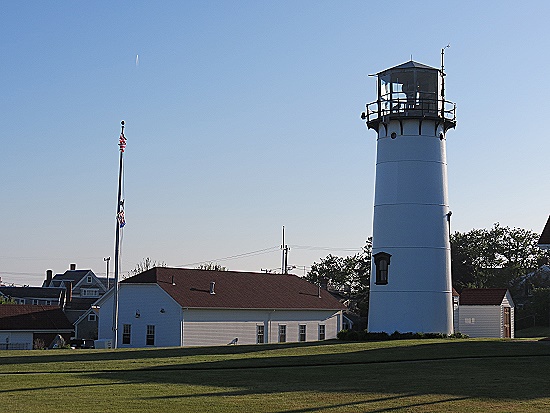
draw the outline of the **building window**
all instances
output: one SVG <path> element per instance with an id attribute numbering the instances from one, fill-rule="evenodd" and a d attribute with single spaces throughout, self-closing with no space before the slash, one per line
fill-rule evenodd
<path id="1" fill-rule="evenodd" d="M 285 342 L 286 342 L 286 325 L 279 325 L 279 337 L 278 342 L 282 343 Z"/>
<path id="2" fill-rule="evenodd" d="M 131 344 L 131 324 L 123 324 L 122 344 Z"/>
<path id="3" fill-rule="evenodd" d="M 92 282 L 92 276 L 87 276 L 87 281 L 86 279 L 87 284 L 91 284 Z"/>
<path id="4" fill-rule="evenodd" d="M 319 324 L 319 340 L 325 340 L 325 325 L 321 324 L 320 326 Z"/>
<path id="5" fill-rule="evenodd" d="M 26 303 L 25 299 L 16 299 L 16 302 L 19 304 L 24 304 Z"/>
<path id="6" fill-rule="evenodd" d="M 95 313 L 90 313 L 88 316 L 88 321 L 95 322 L 97 319 L 97 317 Z"/>
<path id="7" fill-rule="evenodd" d="M 32 299 L 32 304 L 34 305 L 38 305 L 39 301 L 38 299 Z"/>
<path id="8" fill-rule="evenodd" d="M 379 252 L 373 256 L 375 264 L 376 270 L 376 276 L 375 283 L 378 285 L 384 285 L 388 284 L 388 275 L 389 271 L 390 259 L 391 255 L 387 253 L 383 252 Z"/>
<path id="9" fill-rule="evenodd" d="M 257 344 L 263 344 L 264 342 L 264 325 L 257 325 Z"/>
<path id="10" fill-rule="evenodd" d="M 99 296 L 99 289 L 82 289 L 81 292 L 83 297 L 95 297 Z"/>
<path id="11" fill-rule="evenodd" d="M 52 305 L 50 300 L 46 300 L 46 305 L 48 306 Z"/>
<path id="12" fill-rule="evenodd" d="M 147 325 L 146 334 L 146 345 L 151 345 L 151 346 L 155 345 L 155 325 Z"/>
<path id="13" fill-rule="evenodd" d="M 306 325 L 299 325 L 299 341 L 301 342 L 305 342 L 306 340 Z"/>

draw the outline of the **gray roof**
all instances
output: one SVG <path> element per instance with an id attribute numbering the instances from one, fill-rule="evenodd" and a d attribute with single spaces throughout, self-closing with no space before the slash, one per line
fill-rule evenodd
<path id="1" fill-rule="evenodd" d="M 82 280 L 86 276 L 90 273 L 93 275 L 95 275 L 92 271 L 88 269 L 89 270 L 68 270 L 64 272 L 66 273 L 60 274 L 56 274 L 52 279 L 50 286 L 55 287 L 59 287 L 63 286 L 65 281 L 71 281 L 73 284 L 73 286 Z"/>
<path id="2" fill-rule="evenodd" d="M 46 287 L 48 288 L 40 287 L 26 287 L 4 286 L 0 286 L 0 293 L 6 296 L 14 298 L 25 298 L 48 299 L 54 299 L 58 300 L 65 291 L 65 288 Z"/>
<path id="3" fill-rule="evenodd" d="M 549 217 L 538 241 L 538 245 L 542 247 L 543 246 L 550 246 L 550 215 Z"/>

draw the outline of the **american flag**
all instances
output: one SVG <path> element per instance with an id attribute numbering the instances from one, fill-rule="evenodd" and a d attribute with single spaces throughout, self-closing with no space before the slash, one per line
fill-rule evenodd
<path id="1" fill-rule="evenodd" d="M 119 145 L 121 153 L 122 151 L 123 153 L 126 146 L 126 139 L 124 135 L 124 134 L 121 133 L 119 140 Z"/>
<path id="2" fill-rule="evenodd" d="M 124 212 L 122 209 L 117 215 L 117 219 L 119 223 L 120 228 L 122 228 L 124 227 L 126 222 L 125 221 Z"/>

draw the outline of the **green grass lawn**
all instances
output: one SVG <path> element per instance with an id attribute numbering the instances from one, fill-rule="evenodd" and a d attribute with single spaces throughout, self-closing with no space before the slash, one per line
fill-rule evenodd
<path id="1" fill-rule="evenodd" d="M 531 340 L 410 340 L 369 343 L 353 343 L 333 342 L 274 345 L 155 349 L 10 351 L 0 351 L 0 405 L 3 412 L 46 412 L 56 410 L 87 413 L 102 412 L 282 412 L 292 413 L 324 412 L 546 412 L 550 411 L 550 386 L 547 381 L 550 368 L 550 343 Z"/>
<path id="2" fill-rule="evenodd" d="M 533 338 L 540 337 L 538 338 L 546 337 L 550 337 L 550 327 L 538 326 L 534 326 L 536 327 L 525 328 L 527 329 L 518 330 L 515 332 L 515 336 L 519 338 L 529 338 L 527 337 Z"/>

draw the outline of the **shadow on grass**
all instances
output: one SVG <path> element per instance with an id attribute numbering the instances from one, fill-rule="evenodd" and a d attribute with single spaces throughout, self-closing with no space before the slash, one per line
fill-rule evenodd
<path id="1" fill-rule="evenodd" d="M 69 362 L 85 362 L 90 361 L 97 362 L 114 360 L 157 359 L 196 356 L 223 355 L 252 353 L 298 347 L 319 346 L 319 342 L 310 342 L 306 343 L 296 343 L 253 345 L 227 346 L 195 347 L 189 347 L 134 349 L 100 350 L 58 350 L 4 351 L 0 352 L 0 364 L 4 365 L 13 364 L 21 365 L 26 364 Z M 342 343 L 335 340 L 331 341 L 327 340 L 326 344 Z"/>
<path id="2" fill-rule="evenodd" d="M 320 392 L 341 394 L 344 400 L 347 394 L 387 394 L 440 395 L 449 401 L 473 398 L 487 398 L 501 400 L 528 400 L 548 397 L 547 373 L 550 368 L 550 346 L 535 342 L 461 341 L 418 344 L 408 346 L 404 344 L 398 347 L 372 348 L 346 353 L 267 357 L 256 357 L 251 350 L 249 359 L 213 361 L 171 365 L 154 368 L 91 373 L 89 377 L 128 382 L 209 386 L 219 388 L 220 392 L 199 393 L 191 395 L 159 395 L 154 398 L 195 398 L 216 396 L 255 395 L 294 392 Z M 311 411 L 307 410 L 290 410 L 297 413 Z M 530 383 L 519 387 L 518 383 Z"/>
<path id="3" fill-rule="evenodd" d="M 64 384 L 52 386 L 31 387 L 27 387 L 17 388 L 6 390 L 0 390 L 0 394 L 3 393 L 21 392 L 25 393 L 31 391 L 38 391 L 49 390 L 62 389 L 67 390 L 73 388 L 80 388 L 103 387 L 107 384 L 104 383 L 89 383 L 85 384 Z M 108 383 L 109 386 L 120 385 L 124 385 L 128 383 Z M 134 382 L 133 384 L 139 384 Z"/>

